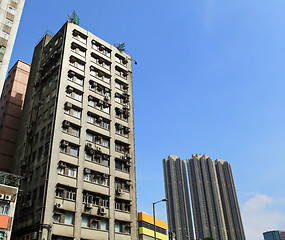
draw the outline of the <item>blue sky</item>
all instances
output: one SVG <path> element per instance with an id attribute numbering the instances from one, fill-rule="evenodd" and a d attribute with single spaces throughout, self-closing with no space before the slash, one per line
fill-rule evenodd
<path id="1" fill-rule="evenodd" d="M 152 203 L 164 197 L 164 187 L 162 165 L 162 159 L 173 154 L 185 159 L 194 153 L 207 154 L 213 159 L 222 158 L 231 162 L 237 191 L 248 240 L 261 240 L 263 231 L 275 229 L 285 229 L 285 195 L 284 191 L 285 147 L 285 110 L 285 40 L 284 21 L 285 0 L 241 0 L 237 1 L 215 0 L 144 1 L 132 0 L 113 1 L 35 0 L 27 0 L 24 9 L 10 65 L 14 64 L 18 58 L 31 63 L 33 48 L 47 29 L 55 34 L 75 8 L 81 20 L 80 25 L 110 43 L 126 41 L 128 54 L 138 61 L 138 65 L 133 66 L 136 153 L 138 211 L 152 212 Z M 166 219 L 165 208 L 161 203 L 157 208 L 157 217 Z"/>

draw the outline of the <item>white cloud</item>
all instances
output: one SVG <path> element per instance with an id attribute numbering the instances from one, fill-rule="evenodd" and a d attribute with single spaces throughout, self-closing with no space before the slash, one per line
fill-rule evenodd
<path id="1" fill-rule="evenodd" d="M 284 226 L 285 222 L 285 215 L 280 212 L 270 210 L 270 206 L 274 205 L 274 199 L 270 197 L 263 194 L 254 194 L 243 206 L 241 209 L 242 211 L 243 223 L 245 230 L 247 240 L 263 240 L 263 232 L 270 230 L 278 230 Z"/>

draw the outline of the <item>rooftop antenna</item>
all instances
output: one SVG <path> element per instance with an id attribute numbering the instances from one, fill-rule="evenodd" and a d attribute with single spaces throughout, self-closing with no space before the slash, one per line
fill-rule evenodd
<path id="1" fill-rule="evenodd" d="M 123 52 L 126 51 L 125 44 L 125 40 L 123 43 L 121 42 L 114 44 L 114 45 L 118 50 L 122 52 L 123 50 Z"/>
<path id="2" fill-rule="evenodd" d="M 68 14 L 68 21 L 69 21 L 77 25 L 79 25 L 79 22 L 80 20 L 78 16 L 75 11 L 75 9 L 70 17 Z"/>

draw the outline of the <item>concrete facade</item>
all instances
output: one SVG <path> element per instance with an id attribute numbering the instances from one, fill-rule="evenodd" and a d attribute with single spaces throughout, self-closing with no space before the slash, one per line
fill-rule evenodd
<path id="1" fill-rule="evenodd" d="M 230 164 L 220 159 L 213 161 L 206 155 L 193 154 L 191 159 L 187 159 L 187 163 L 192 205 L 195 229 L 196 239 L 203 239 L 207 237 L 213 237 L 214 239 L 231 240 L 245 240 L 245 236 L 240 213 L 239 207 L 231 170 Z"/>
<path id="2" fill-rule="evenodd" d="M 30 65 L 24 62 L 19 60 L 10 70 L 5 82 L 0 101 L 0 171 L 11 172 L 12 164 L 14 155 L 16 148 L 16 143 L 19 130 L 21 115 L 22 117 L 22 112 L 27 84 L 30 70 Z"/>
<path id="3" fill-rule="evenodd" d="M 0 93 L 2 90 L 3 86 L 8 68 L 13 48 L 17 32 L 25 1 L 26 0 L 2 0 L 0 3 Z"/>
<path id="4" fill-rule="evenodd" d="M 170 155 L 167 159 L 163 159 L 164 178 L 165 186 L 165 190 L 167 201 L 167 210 L 168 226 L 170 234 L 176 237 L 172 239 L 181 240 L 190 240 L 194 239 L 193 227 L 192 222 L 191 213 L 190 202 L 186 172 L 185 161 L 181 159 L 174 155 Z"/>
<path id="5" fill-rule="evenodd" d="M 136 184 L 135 174 L 132 81 L 131 57 L 77 25 L 68 21 L 54 37 L 46 35 L 35 48 L 25 101 L 23 117 L 15 160 L 15 168 L 17 173 L 26 175 L 23 185 L 23 192 L 17 210 L 14 236 L 18 239 L 67 239 L 126 240 L 137 239 Z"/>

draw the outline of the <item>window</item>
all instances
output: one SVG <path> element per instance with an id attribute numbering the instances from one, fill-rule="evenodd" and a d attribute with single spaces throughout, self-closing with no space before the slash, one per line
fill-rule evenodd
<path id="1" fill-rule="evenodd" d="M 53 217 L 53 222 L 56 223 L 60 223 L 61 215 L 56 213 L 55 213 Z"/>
<path id="2" fill-rule="evenodd" d="M 65 168 L 61 167 L 59 167 L 58 170 L 58 174 L 60 174 L 64 175 L 65 173 Z"/>
<path id="3" fill-rule="evenodd" d="M 70 97 L 80 102 L 82 102 L 82 95 L 83 97 L 82 93 L 78 92 L 78 89 L 77 91 L 73 91 L 73 88 L 69 86 L 68 85 L 66 92 L 66 96 Z"/>
<path id="4" fill-rule="evenodd" d="M 130 223 L 116 220 L 115 223 L 115 232 L 119 233 L 130 234 Z"/>
<path id="5" fill-rule="evenodd" d="M 77 157 L 79 152 L 79 148 L 74 146 L 70 146 L 70 155 L 76 156 Z"/>
<path id="6" fill-rule="evenodd" d="M 122 232 L 122 226 L 120 222 L 116 221 L 115 222 L 115 232 L 120 233 Z"/>
<path id="7" fill-rule="evenodd" d="M 108 131 L 110 128 L 110 124 L 106 122 L 103 122 L 103 128 L 107 129 Z"/>
<path id="8" fill-rule="evenodd" d="M 13 21 L 9 19 L 6 18 L 5 21 L 5 25 L 10 26 L 8 27 L 12 27 L 13 23 Z"/>
<path id="9" fill-rule="evenodd" d="M 69 167 L 68 170 L 68 176 L 75 178 L 77 177 L 77 168 L 75 167 Z"/>
<path id="10" fill-rule="evenodd" d="M 88 173 L 84 175 L 84 180 L 90 182 L 91 182 L 92 178 L 92 175 Z"/>
<path id="11" fill-rule="evenodd" d="M 116 200 L 115 205 L 115 210 L 122 210 L 122 203 L 121 202 L 117 202 Z"/>
<path id="12" fill-rule="evenodd" d="M 5 53 L 6 47 L 2 45 L 0 48 L 0 51 L 3 55 Z"/>
<path id="13" fill-rule="evenodd" d="M 117 82 L 115 82 L 115 87 L 119 89 L 121 89 L 121 84 L 120 84 Z"/>
<path id="14" fill-rule="evenodd" d="M 82 222 L 81 226 L 84 227 L 85 227 L 89 228 L 90 226 L 90 221 L 88 216 L 84 215 L 82 215 Z"/>
<path id="15" fill-rule="evenodd" d="M 118 170 L 122 170 L 122 162 L 116 161 L 115 164 L 115 169 Z"/>
<path id="16" fill-rule="evenodd" d="M 68 114 L 69 115 L 73 116 L 80 119 L 81 117 L 81 110 L 76 109 L 72 108 L 72 104 L 68 103 L 67 102 L 64 109 L 64 113 Z"/>
<path id="17" fill-rule="evenodd" d="M 8 215 L 10 207 L 9 204 L 1 203 L 0 206 L 0 214 L 3 215 Z"/>
<path id="18" fill-rule="evenodd" d="M 110 141 L 106 139 L 102 139 L 102 145 L 109 148 L 110 142 Z"/>
<path id="19" fill-rule="evenodd" d="M 8 33 L 4 31 L 1 32 L 1 37 L 7 40 L 9 39 L 9 33 Z"/>
<path id="20" fill-rule="evenodd" d="M 87 115 L 87 122 L 90 123 L 94 124 L 95 122 L 95 118 L 89 115 Z"/>
<path id="21" fill-rule="evenodd" d="M 64 223 L 69 225 L 73 225 L 74 223 L 74 213 L 69 212 L 65 212 L 65 216 Z"/>
<path id="22" fill-rule="evenodd" d="M 116 98 L 115 96 L 115 102 L 120 103 L 121 103 L 121 98 L 117 96 Z"/>
<path id="23" fill-rule="evenodd" d="M 104 230 L 108 230 L 108 220 L 106 219 L 101 219 L 100 224 L 101 222 L 101 228 L 99 229 Z"/>
<path id="24" fill-rule="evenodd" d="M 70 189 L 66 191 L 66 199 L 72 200 L 76 200 L 76 190 L 72 189 Z"/>
<path id="25" fill-rule="evenodd" d="M 86 134 L 86 140 L 93 142 L 93 134 L 92 134 L 88 132 Z"/>
<path id="26" fill-rule="evenodd" d="M 16 9 L 14 7 L 10 6 L 8 8 L 8 12 L 12 14 L 13 15 L 15 15 L 16 11 Z"/>
<path id="27" fill-rule="evenodd" d="M 90 182 L 101 185 L 105 186 L 109 186 L 109 176 L 105 174 L 97 172 L 92 171 L 88 169 L 88 171 L 87 173 L 85 168 L 84 175 L 84 180 Z"/>
<path id="28" fill-rule="evenodd" d="M 70 123 L 68 122 L 70 126 L 66 126 L 66 121 L 64 121 L 63 124 L 62 128 L 63 132 L 70 134 L 74 136 L 79 137 L 80 135 L 80 129 L 79 127 L 74 125 L 70 125 Z"/>
<path id="29" fill-rule="evenodd" d="M 97 217 L 89 215 L 82 215 L 82 219 L 81 226 L 86 228 L 97 229 L 104 230 L 108 230 L 108 220 L 104 218 Z"/>

